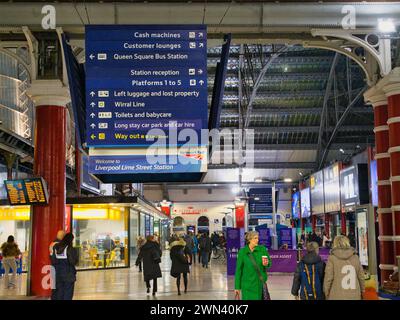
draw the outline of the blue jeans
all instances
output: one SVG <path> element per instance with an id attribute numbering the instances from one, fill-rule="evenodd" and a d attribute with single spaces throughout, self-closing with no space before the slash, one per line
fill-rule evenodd
<path id="1" fill-rule="evenodd" d="M 207 266 L 209 261 L 208 258 L 209 260 L 209 252 L 203 251 L 201 252 L 202 258 L 202 264 L 203 266 Z"/>

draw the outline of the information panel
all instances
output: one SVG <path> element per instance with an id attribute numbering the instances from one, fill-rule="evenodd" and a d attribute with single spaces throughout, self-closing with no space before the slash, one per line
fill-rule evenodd
<path id="1" fill-rule="evenodd" d="M 11 205 L 19 205 L 48 204 L 48 196 L 47 187 L 45 182 L 43 178 L 29 178 L 31 179 L 15 180 L 5 180 L 4 183 L 7 193 L 9 201 Z"/>
<path id="2" fill-rule="evenodd" d="M 310 188 L 306 188 L 302 190 L 301 191 L 301 218 L 307 218 L 311 216 L 310 195 Z"/>
<path id="3" fill-rule="evenodd" d="M 205 25 L 87 25 L 86 30 L 86 70 L 87 146 L 92 147 L 128 147 L 147 147 L 155 142 L 149 138 L 164 138 L 168 140 L 168 145 L 182 146 L 187 141 L 178 141 L 176 136 L 169 132 L 169 129 L 177 129 L 177 136 L 183 129 L 192 129 L 200 135 L 200 131 L 207 128 L 208 97 L 207 82 L 207 31 Z M 149 132 L 153 129 L 162 129 L 166 134 Z"/>
<path id="4" fill-rule="evenodd" d="M 272 213 L 273 208 L 272 201 L 272 188 L 251 188 L 248 193 L 249 195 L 249 214 L 264 213 L 264 214 L 268 213 Z"/>

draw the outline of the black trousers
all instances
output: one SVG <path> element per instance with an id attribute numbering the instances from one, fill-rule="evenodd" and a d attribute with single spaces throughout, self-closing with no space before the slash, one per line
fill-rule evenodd
<path id="1" fill-rule="evenodd" d="M 152 279 L 153 281 L 153 293 L 157 292 L 157 278 Z M 147 281 L 146 282 L 146 287 L 148 288 L 152 287 L 150 285 L 150 280 L 149 280 Z"/>
<path id="2" fill-rule="evenodd" d="M 75 282 L 57 281 L 56 283 L 55 298 L 54 300 L 71 300 L 73 299 L 74 289 Z M 53 300 L 53 295 L 52 298 Z"/>
<path id="3" fill-rule="evenodd" d="M 192 253 L 191 259 L 191 263 L 196 264 L 196 257 L 197 253 Z"/>
<path id="4" fill-rule="evenodd" d="M 184 282 L 184 287 L 186 291 L 188 284 L 188 280 L 187 273 L 182 273 L 183 278 Z M 178 292 L 180 292 L 181 275 L 180 273 L 177 278 L 176 284 L 177 283 Z"/>

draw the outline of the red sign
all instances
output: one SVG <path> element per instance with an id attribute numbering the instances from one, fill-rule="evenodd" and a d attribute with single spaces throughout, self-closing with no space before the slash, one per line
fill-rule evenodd
<path id="1" fill-rule="evenodd" d="M 170 206 L 161 206 L 161 209 L 165 215 L 166 214 L 169 218 L 171 213 L 170 210 Z"/>
<path id="2" fill-rule="evenodd" d="M 66 206 L 65 209 L 65 217 L 64 226 L 66 234 L 71 232 L 71 206 Z"/>
<path id="3" fill-rule="evenodd" d="M 186 208 L 184 208 L 174 209 L 174 213 L 177 214 L 182 214 L 180 215 L 187 214 L 202 214 L 207 213 L 208 209 L 204 208 L 196 209 L 194 207 L 190 206 Z"/>
<path id="4" fill-rule="evenodd" d="M 236 228 L 243 228 L 246 226 L 244 225 L 245 219 L 245 207 L 242 205 L 238 206 L 236 206 L 235 210 L 236 224 Z"/>

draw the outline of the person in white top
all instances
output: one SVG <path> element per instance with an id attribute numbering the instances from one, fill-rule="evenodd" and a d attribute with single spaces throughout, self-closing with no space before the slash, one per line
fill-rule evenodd
<path id="1" fill-rule="evenodd" d="M 331 239 L 330 238 L 325 231 L 323 234 L 323 242 L 322 246 L 326 248 L 327 246 L 327 241 L 329 245 L 331 243 Z"/>

